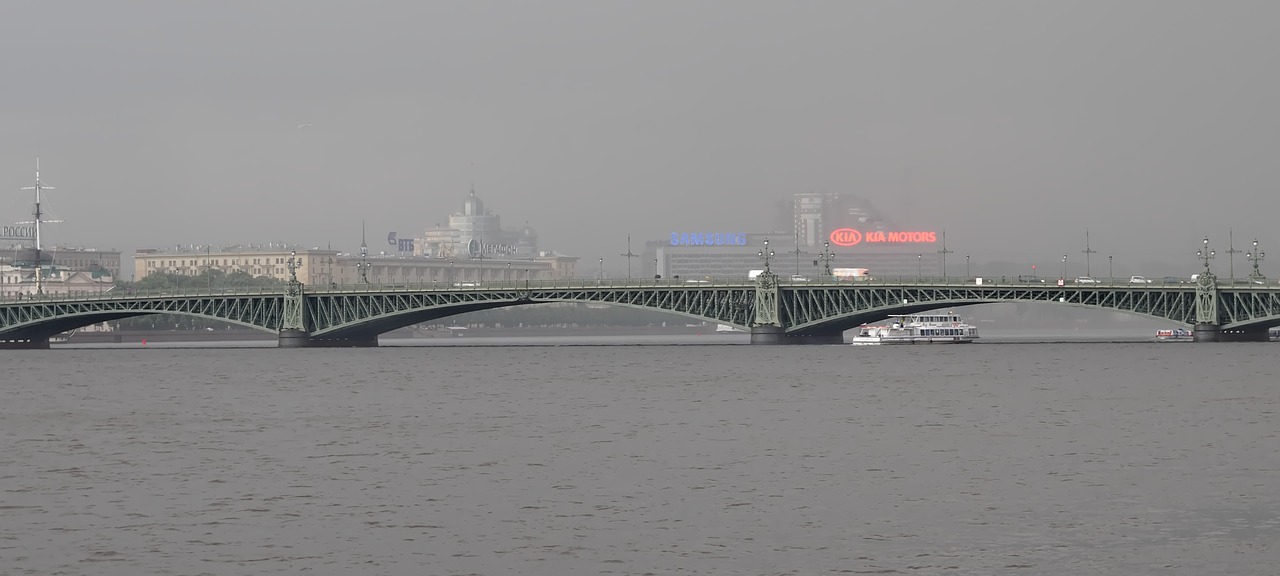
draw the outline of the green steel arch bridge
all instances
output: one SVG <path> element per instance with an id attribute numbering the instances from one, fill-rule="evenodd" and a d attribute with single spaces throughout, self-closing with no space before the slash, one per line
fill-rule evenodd
<path id="1" fill-rule="evenodd" d="M 830 344 L 843 342 L 842 332 L 892 315 L 965 305 L 1002 302 L 1037 302 L 1120 311 L 1192 327 L 1197 341 L 1266 341 L 1268 327 L 1280 325 L 1280 284 L 1222 284 L 1210 273 L 1201 274 L 1195 284 L 1031 284 L 950 279 L 789 282 L 768 271 L 752 280 L 673 281 L 669 280 L 516 282 L 469 285 L 434 284 L 393 286 L 366 284 L 336 287 L 311 287 L 295 281 L 271 291 L 140 294 L 119 293 L 49 296 L 0 301 L 0 348 L 48 348 L 51 335 L 100 322 L 148 314 L 178 314 L 222 321 L 275 334 L 281 347 L 338 347 L 377 346 L 378 335 L 398 328 L 477 310 L 555 302 L 597 303 L 662 311 L 749 330 L 752 344 Z"/>

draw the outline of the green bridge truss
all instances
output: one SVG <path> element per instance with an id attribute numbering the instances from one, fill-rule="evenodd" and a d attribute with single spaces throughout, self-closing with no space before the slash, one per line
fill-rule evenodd
<path id="1" fill-rule="evenodd" d="M 749 281 L 715 281 L 691 283 L 634 282 L 605 283 L 577 281 L 496 284 L 470 287 L 439 285 L 405 286 L 362 285 L 327 288 L 305 287 L 299 284 L 272 292 L 212 292 L 184 294 L 104 294 L 0 301 L 0 347 L 47 347 L 49 337 L 71 329 L 105 321 L 147 314 L 178 314 L 217 320 L 280 335 L 281 346 L 375 346 L 379 334 L 402 327 L 477 310 L 552 302 L 596 303 L 662 311 L 745 329 L 774 335 L 759 342 L 838 342 L 843 331 L 893 315 L 947 307 L 996 302 L 1040 302 L 1120 311 L 1212 330 L 1213 334 L 1244 334 L 1265 339 L 1267 327 L 1280 325 L 1280 286 L 1250 285 L 1217 286 L 1212 279 L 1201 285 L 1025 285 L 946 282 L 779 282 L 775 276 Z"/>

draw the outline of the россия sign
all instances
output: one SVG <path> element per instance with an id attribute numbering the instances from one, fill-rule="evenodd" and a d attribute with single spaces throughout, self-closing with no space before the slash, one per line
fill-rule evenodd
<path id="1" fill-rule="evenodd" d="M 35 230 L 34 226 L 18 225 L 12 226 L 0 226 L 0 239 L 9 240 L 27 240 L 35 238 Z"/>
<path id="2" fill-rule="evenodd" d="M 856 245 L 860 243 L 935 243 L 937 239 L 937 233 L 930 231 L 923 232 L 901 231 L 870 231 L 862 232 L 849 228 L 841 228 L 831 232 L 829 238 L 832 244 L 847 247 Z"/>

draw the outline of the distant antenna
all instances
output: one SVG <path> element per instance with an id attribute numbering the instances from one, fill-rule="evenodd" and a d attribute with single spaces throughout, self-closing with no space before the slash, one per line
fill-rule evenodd
<path id="1" fill-rule="evenodd" d="M 1091 278 L 1090 255 L 1098 252 L 1090 249 L 1089 235 L 1089 231 L 1090 230 L 1086 229 L 1086 249 L 1081 253 L 1084 253 L 1086 257 L 1086 276 Z"/>
<path id="2" fill-rule="evenodd" d="M 1235 282 L 1235 257 L 1240 251 L 1235 249 L 1235 230 L 1229 228 L 1226 232 L 1226 257 L 1228 257 L 1228 273 L 1231 279 L 1231 282 Z"/>
<path id="3" fill-rule="evenodd" d="M 632 279 L 631 278 L 631 259 L 638 257 L 640 255 L 632 253 L 631 248 L 631 237 L 628 233 L 627 240 L 627 252 L 619 255 L 627 259 L 628 280 Z M 527 228 L 527 222 L 526 225 Z"/>
<path id="4" fill-rule="evenodd" d="M 41 235 L 41 222 L 61 222 L 61 220 L 43 220 L 43 216 L 41 192 L 45 190 L 54 190 L 53 186 L 46 186 L 41 183 L 40 177 L 39 156 L 36 160 L 35 186 L 22 188 L 22 190 L 34 190 L 35 202 L 32 221 L 21 222 L 34 224 L 35 230 L 34 248 L 35 252 L 35 270 L 36 292 L 42 295 L 42 261 L 41 250 L 42 246 Z"/>

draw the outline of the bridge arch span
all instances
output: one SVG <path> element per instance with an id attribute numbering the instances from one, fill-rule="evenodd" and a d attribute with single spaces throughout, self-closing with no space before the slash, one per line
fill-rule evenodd
<path id="1" fill-rule="evenodd" d="M 311 337 L 317 340 L 366 340 L 396 329 L 471 312 L 521 306 L 555 303 L 591 303 L 654 312 L 662 312 L 705 322 L 720 323 L 746 329 L 745 313 L 740 317 L 725 318 L 678 308 L 674 309 L 642 303 L 614 300 L 602 296 L 591 297 L 583 293 L 572 295 L 543 295 L 524 293 L 500 300 L 468 301 L 443 301 L 428 299 L 408 308 L 399 308 L 395 305 L 367 310 L 368 315 L 361 314 L 359 310 L 339 310 L 341 302 L 316 299 L 308 301 L 307 321 Z"/>

